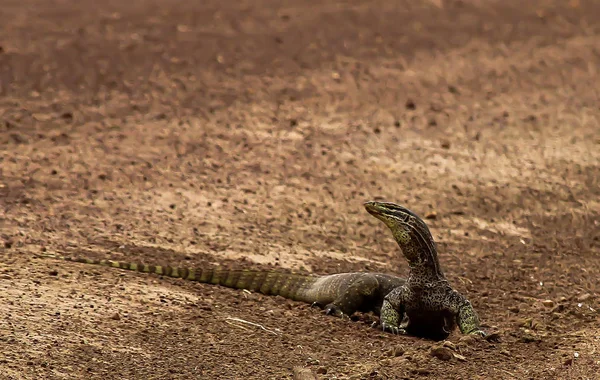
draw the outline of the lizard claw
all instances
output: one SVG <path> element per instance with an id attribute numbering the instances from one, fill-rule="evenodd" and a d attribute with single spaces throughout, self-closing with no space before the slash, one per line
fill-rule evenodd
<path id="1" fill-rule="evenodd" d="M 475 330 L 469 333 L 471 335 L 476 335 L 481 337 L 485 337 L 488 335 L 482 330 Z"/>
<path id="2" fill-rule="evenodd" d="M 336 305 L 332 304 L 328 304 L 325 308 L 324 310 L 326 315 L 331 315 L 339 317 L 344 317 L 345 314 L 340 310 L 339 309 Z"/>
<path id="3" fill-rule="evenodd" d="M 404 328 L 400 328 L 396 326 L 383 322 L 382 321 L 380 325 L 383 332 L 387 331 L 395 335 L 405 335 L 406 333 L 405 329 Z M 378 324 L 378 322 L 373 322 L 372 327 L 376 328 Z"/>
<path id="4" fill-rule="evenodd" d="M 322 308 L 322 305 L 317 302 L 313 302 L 310 307 L 313 308 Z"/>
<path id="5" fill-rule="evenodd" d="M 387 325 L 385 322 L 381 324 L 382 329 L 384 332 L 387 331 L 391 332 L 393 334 L 397 335 L 398 333 L 398 327 L 391 325 Z"/>

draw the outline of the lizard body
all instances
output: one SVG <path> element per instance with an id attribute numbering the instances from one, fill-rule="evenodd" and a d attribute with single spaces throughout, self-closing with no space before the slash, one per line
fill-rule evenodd
<path id="1" fill-rule="evenodd" d="M 434 240 L 425 222 L 413 212 L 402 206 L 389 202 L 370 201 L 365 203 L 366 210 L 385 224 L 390 230 L 408 262 L 410 270 L 406 283 L 395 288 L 385 296 L 380 315 L 381 328 L 396 333 L 408 333 L 413 335 L 430 337 L 437 340 L 445 339 L 457 324 L 463 334 L 486 335 L 480 328 L 480 321 L 470 302 L 462 295 L 452 288 L 441 269 Z"/>
<path id="2" fill-rule="evenodd" d="M 357 311 L 364 312 L 372 311 L 378 314 L 386 294 L 404 283 L 406 279 L 396 276 L 379 273 L 344 273 L 319 276 L 287 273 L 273 271 L 231 270 L 219 268 L 201 268 L 195 269 L 133 263 L 109 260 L 98 260 L 81 257 L 68 257 L 46 254 L 42 256 L 61 260 L 87 264 L 104 266 L 159 275 L 238 289 L 243 289 L 273 296 L 278 295 L 288 299 L 309 303 L 325 309 L 326 313 L 338 316 L 350 315 Z"/>

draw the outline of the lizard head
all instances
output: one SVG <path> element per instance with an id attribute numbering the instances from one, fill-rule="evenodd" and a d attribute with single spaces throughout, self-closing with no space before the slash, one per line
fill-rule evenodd
<path id="1" fill-rule="evenodd" d="M 438 262 L 437 256 L 437 252 L 433 238 L 425 222 L 418 216 L 408 209 L 400 205 L 389 202 L 369 201 L 364 204 L 367 211 L 385 224 L 391 231 L 396 241 L 400 247 L 410 266 L 414 268 L 419 267 L 427 267 L 441 273 Z"/>
<path id="2" fill-rule="evenodd" d="M 408 209 L 400 205 L 391 202 L 373 201 L 368 201 L 364 203 L 364 205 L 367 211 L 372 215 L 383 221 L 387 226 L 386 220 L 395 220 L 395 223 L 401 222 L 404 223 L 411 217 L 419 219 L 417 215 Z"/>

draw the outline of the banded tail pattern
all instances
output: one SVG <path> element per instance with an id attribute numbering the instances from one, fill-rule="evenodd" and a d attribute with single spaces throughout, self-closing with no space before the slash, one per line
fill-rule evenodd
<path id="1" fill-rule="evenodd" d="M 312 285 L 316 283 L 319 278 L 318 276 L 305 275 L 266 271 L 244 270 L 231 270 L 220 268 L 196 269 L 125 262 L 103 259 L 99 260 L 82 257 L 70 257 L 48 254 L 39 256 L 72 262 L 110 267 L 125 270 L 154 274 L 191 281 L 222 286 L 237 289 L 243 289 L 268 295 L 278 295 L 292 300 L 308 302 L 314 302 L 308 294 Z"/>

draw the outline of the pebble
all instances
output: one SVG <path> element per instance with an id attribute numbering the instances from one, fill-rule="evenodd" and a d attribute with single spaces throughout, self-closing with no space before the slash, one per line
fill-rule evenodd
<path id="1" fill-rule="evenodd" d="M 578 302 L 584 302 L 591 298 L 591 294 L 590 293 L 586 293 L 584 294 L 579 296 L 577 299 Z"/>
<path id="2" fill-rule="evenodd" d="M 435 357 L 441 360 L 446 361 L 450 360 L 453 356 L 453 355 L 452 351 L 448 348 L 443 346 L 436 346 L 438 347 L 433 347 L 430 351 L 430 355 Z"/>
<path id="3" fill-rule="evenodd" d="M 542 303 L 545 307 L 552 308 L 554 305 L 555 304 L 554 301 L 548 299 L 543 301 L 542 302 Z"/>
<path id="4" fill-rule="evenodd" d="M 489 342 L 500 342 L 500 333 L 496 332 L 494 332 L 489 334 L 484 338 Z"/>
<path id="5" fill-rule="evenodd" d="M 477 338 L 475 336 L 471 335 L 464 335 L 466 336 L 462 336 L 459 340 L 459 343 L 464 346 L 466 345 L 467 346 L 474 344 L 477 340 Z"/>
<path id="6" fill-rule="evenodd" d="M 403 345 L 397 345 L 389 350 L 388 352 L 388 356 L 394 357 L 398 357 L 403 355 L 406 351 Z"/>
<path id="7" fill-rule="evenodd" d="M 294 367 L 293 370 L 293 379 L 296 380 L 316 380 L 318 377 L 314 375 L 310 369 L 306 368 L 298 367 Z"/>
<path id="8" fill-rule="evenodd" d="M 433 220 L 437 219 L 437 212 L 433 211 L 425 215 L 425 218 L 429 220 Z"/>
<path id="9" fill-rule="evenodd" d="M 529 343 L 534 342 L 537 340 L 535 336 L 532 334 L 530 330 L 524 330 L 523 335 L 519 338 L 519 342 L 525 343 Z"/>

